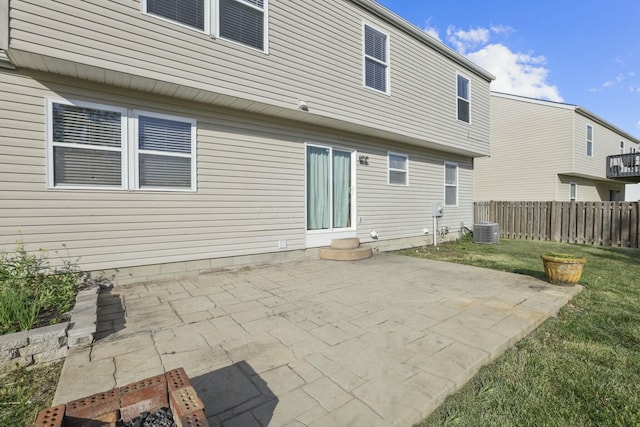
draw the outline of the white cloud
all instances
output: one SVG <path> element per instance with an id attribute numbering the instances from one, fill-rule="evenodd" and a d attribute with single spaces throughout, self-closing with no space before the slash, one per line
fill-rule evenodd
<path id="1" fill-rule="evenodd" d="M 472 61 L 496 76 L 496 80 L 492 82 L 491 89 L 495 91 L 560 102 L 564 101 L 557 87 L 548 83 L 549 70 L 545 66 L 546 60 L 544 56 L 527 53 L 515 52 L 505 45 L 500 43 L 489 43 L 492 34 L 508 34 L 514 31 L 511 27 L 500 25 L 492 25 L 489 29 L 480 27 L 471 29 L 467 31 L 451 26 L 447 27 L 447 40 L 458 51 Z"/>
<path id="2" fill-rule="evenodd" d="M 442 41 L 441 37 L 440 37 L 438 29 L 430 25 L 431 18 L 429 18 L 425 23 L 425 25 L 423 29 L 423 31 L 433 37 L 439 41 Z"/>
<path id="3" fill-rule="evenodd" d="M 472 28 L 467 31 L 459 29 L 451 25 L 447 29 L 447 39 L 459 53 L 465 54 L 468 49 L 472 49 L 487 43 L 490 37 L 490 30 L 485 28 Z"/>
<path id="4" fill-rule="evenodd" d="M 560 95 L 558 88 L 547 83 L 547 79 L 549 72 L 543 65 L 543 58 L 521 53 L 515 53 L 503 44 L 490 44 L 475 52 L 471 52 L 466 55 L 469 59 L 492 73 L 497 79 L 491 83 L 491 89 L 495 91 L 548 100 L 562 102 L 563 98 Z"/>
<path id="5" fill-rule="evenodd" d="M 624 76 L 620 75 L 618 75 L 614 80 L 610 80 L 605 82 L 602 86 L 605 88 L 612 86 L 617 85 L 623 82 L 624 80 Z"/>

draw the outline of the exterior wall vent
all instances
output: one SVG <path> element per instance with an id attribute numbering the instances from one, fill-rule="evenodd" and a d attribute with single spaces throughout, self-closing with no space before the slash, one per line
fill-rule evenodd
<path id="1" fill-rule="evenodd" d="M 498 223 L 482 222 L 473 225 L 473 239 L 475 243 L 486 244 L 492 244 L 497 243 L 499 239 L 498 230 Z"/>

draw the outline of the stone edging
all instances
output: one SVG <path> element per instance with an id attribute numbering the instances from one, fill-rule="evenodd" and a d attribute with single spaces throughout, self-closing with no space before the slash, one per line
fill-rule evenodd
<path id="1" fill-rule="evenodd" d="M 32 365 L 51 362 L 65 358 L 70 348 L 93 343 L 93 336 L 96 331 L 98 298 L 100 287 L 94 286 L 79 291 L 76 297 L 76 302 L 69 321 L 63 323 L 0 336 L 0 372 L 5 372 L 18 367 L 24 367 Z"/>

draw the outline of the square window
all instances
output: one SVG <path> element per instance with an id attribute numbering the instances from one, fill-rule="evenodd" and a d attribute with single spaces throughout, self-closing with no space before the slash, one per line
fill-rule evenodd
<path id="1" fill-rule="evenodd" d="M 236 0 L 219 0 L 218 20 L 219 36 L 260 50 L 264 50 L 265 30 L 265 19 L 266 15 L 263 2 L 258 0 L 248 0 L 244 1 Z"/>
<path id="2" fill-rule="evenodd" d="M 138 188 L 164 188 L 162 187 L 191 189 L 192 164 L 191 160 L 193 139 L 192 128 L 194 124 L 188 121 L 181 121 L 142 114 L 138 114 L 137 152 L 138 156 Z"/>
<path id="3" fill-rule="evenodd" d="M 388 152 L 388 184 L 392 185 L 407 186 L 408 184 L 408 156 L 404 154 L 394 153 Z"/>
<path id="4" fill-rule="evenodd" d="M 77 186 L 122 188 L 125 182 L 126 134 L 126 110 L 118 108 L 81 103 L 71 104 L 56 102 L 48 102 L 49 122 L 48 134 L 49 184 L 54 187 Z"/>

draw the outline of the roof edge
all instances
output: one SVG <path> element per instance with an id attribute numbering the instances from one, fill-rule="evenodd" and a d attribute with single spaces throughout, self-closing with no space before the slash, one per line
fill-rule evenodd
<path id="1" fill-rule="evenodd" d="M 554 107 L 557 108 L 571 109 L 597 123 L 603 126 L 625 138 L 637 144 L 640 144 L 640 138 L 634 136 L 595 114 L 585 108 L 575 104 L 570 104 L 561 102 L 551 101 L 500 92 L 491 91 L 491 96 L 515 100 Z"/>
<path id="2" fill-rule="evenodd" d="M 402 30 L 403 30 L 458 64 L 479 75 L 489 82 L 496 79 L 496 77 L 483 68 L 474 63 L 443 43 L 425 32 L 405 19 L 373 0 L 349 0 L 358 5 Z"/>

